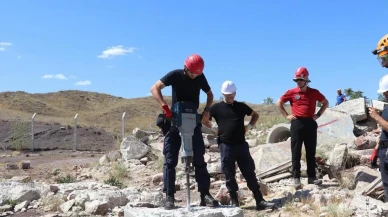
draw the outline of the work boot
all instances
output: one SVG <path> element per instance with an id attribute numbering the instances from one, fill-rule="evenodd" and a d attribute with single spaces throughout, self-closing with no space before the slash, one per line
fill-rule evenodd
<path id="1" fill-rule="evenodd" d="M 260 191 L 255 193 L 254 192 L 254 197 L 256 201 L 256 205 L 255 209 L 258 210 L 272 209 L 277 208 L 275 203 L 267 202 L 263 197 L 261 192 Z"/>
<path id="2" fill-rule="evenodd" d="M 166 200 L 164 208 L 167 210 L 173 209 L 174 207 L 174 195 L 167 195 L 166 198 Z"/>
<path id="3" fill-rule="evenodd" d="M 200 198 L 201 198 L 200 205 L 201 206 L 214 207 L 219 205 L 218 201 L 213 198 L 210 194 L 211 193 L 201 193 Z"/>
<path id="4" fill-rule="evenodd" d="M 231 204 L 232 207 L 239 207 L 238 195 L 237 192 L 230 192 Z"/>
<path id="5" fill-rule="evenodd" d="M 308 180 L 308 184 L 322 185 L 320 184 L 322 184 L 322 180 L 315 178 L 309 177 Z"/>
<path id="6" fill-rule="evenodd" d="M 300 178 L 294 178 L 294 187 L 296 190 L 301 189 L 301 185 Z"/>

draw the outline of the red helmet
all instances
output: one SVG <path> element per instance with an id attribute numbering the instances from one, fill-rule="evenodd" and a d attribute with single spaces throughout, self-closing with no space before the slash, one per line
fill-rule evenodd
<path id="1" fill-rule="evenodd" d="M 298 79 L 302 79 L 308 82 L 312 82 L 308 79 L 309 74 L 308 70 L 304 67 L 300 67 L 296 70 L 295 75 L 293 80 L 296 81 Z"/>
<path id="2" fill-rule="evenodd" d="M 184 63 L 185 66 L 191 73 L 200 75 L 201 74 L 203 73 L 204 65 L 204 61 L 200 55 L 196 54 L 193 54 L 188 57 L 187 58 Z"/>

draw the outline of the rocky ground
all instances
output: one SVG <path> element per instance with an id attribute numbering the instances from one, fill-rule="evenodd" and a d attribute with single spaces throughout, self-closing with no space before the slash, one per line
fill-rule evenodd
<path id="1" fill-rule="evenodd" d="M 123 216 L 125 209 L 137 214 L 145 213 L 149 216 L 152 211 L 159 211 L 164 204 L 164 195 L 161 191 L 163 185 L 162 172 L 163 159 L 161 152 L 163 145 L 163 138 L 159 132 L 152 132 L 136 129 L 119 145 L 115 145 L 114 137 L 104 136 L 113 140 L 96 139 L 106 144 L 102 150 L 91 144 L 98 142 L 94 139 L 106 133 L 90 128 L 85 128 L 83 139 L 92 141 L 88 151 L 74 151 L 67 149 L 40 150 L 35 152 L 25 151 L 5 150 L 0 153 L 0 216 Z M 327 158 L 316 157 L 319 172 L 325 182 L 320 186 L 308 185 L 305 176 L 302 180 L 303 189 L 297 190 L 292 187 L 292 181 L 287 168 L 280 173 L 267 177 L 259 175 L 290 159 L 289 141 L 261 145 L 258 138 L 268 135 L 271 130 L 251 130 L 247 137 L 256 166 L 256 170 L 264 197 L 278 205 L 278 209 L 261 211 L 254 211 L 254 201 L 243 177 L 238 169 L 236 175 L 240 189 L 239 194 L 242 207 L 233 209 L 206 209 L 207 213 L 200 216 L 244 216 L 248 217 L 269 216 L 273 217 L 296 216 L 324 216 L 328 217 L 341 216 L 388 216 L 388 205 L 383 202 L 382 187 L 378 186 L 371 193 L 363 194 L 364 190 L 380 176 L 380 172 L 369 166 L 368 158 L 379 137 L 379 128 L 366 117 L 355 123 L 358 135 L 347 142 L 340 141 L 332 145 L 329 151 L 321 154 Z M 228 207 L 229 199 L 220 165 L 218 148 L 214 136 L 204 128 L 204 137 L 206 148 L 205 160 L 208 164 L 208 170 L 211 175 L 211 192 L 224 207 Z M 185 207 L 186 200 L 185 177 L 182 170 L 182 163 L 177 166 L 176 197 L 176 206 Z M 56 130 L 40 128 L 41 135 L 46 135 L 51 143 L 66 137 L 66 126 L 54 125 Z M 199 197 L 193 173 L 190 178 L 191 200 L 193 206 L 198 205 Z M 3 144 L 9 144 L 10 137 L 3 137 Z M 287 175 L 276 180 L 270 180 L 277 175 Z M 307 168 L 302 160 L 302 171 Z M 57 136 L 49 136 L 51 132 Z"/>

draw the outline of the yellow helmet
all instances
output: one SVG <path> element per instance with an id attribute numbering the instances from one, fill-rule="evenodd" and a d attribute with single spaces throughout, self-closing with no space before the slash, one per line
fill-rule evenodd
<path id="1" fill-rule="evenodd" d="M 386 34 L 380 39 L 377 45 L 376 50 L 375 48 L 372 52 L 373 54 L 379 56 L 377 57 L 380 63 L 383 67 L 387 67 L 388 69 L 388 34 Z"/>

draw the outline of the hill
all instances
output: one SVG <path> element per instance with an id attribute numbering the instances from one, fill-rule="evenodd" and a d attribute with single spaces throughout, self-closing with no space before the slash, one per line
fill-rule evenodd
<path id="1" fill-rule="evenodd" d="M 35 120 L 48 123 L 56 123 L 73 126 L 73 118 L 78 113 L 78 124 L 81 126 L 87 126 L 101 128 L 108 132 L 121 134 L 121 119 L 123 112 L 126 112 L 125 124 L 126 132 L 130 133 L 133 129 L 137 127 L 145 129 L 157 130 L 154 123 L 158 114 L 162 111 L 157 102 L 151 97 L 147 97 L 127 99 L 102 93 L 71 90 L 38 94 L 33 94 L 20 91 L 14 92 L 0 92 L 0 120 L 11 120 L 30 121 L 33 113 L 37 113 Z M 274 122 L 285 121 L 277 110 L 274 105 L 260 105 L 247 103 L 256 111 L 261 115 L 259 122 L 259 126 L 267 127 L 272 126 Z M 171 101 L 171 97 L 164 97 L 169 104 Z M 205 106 L 201 103 L 200 110 Z"/>

